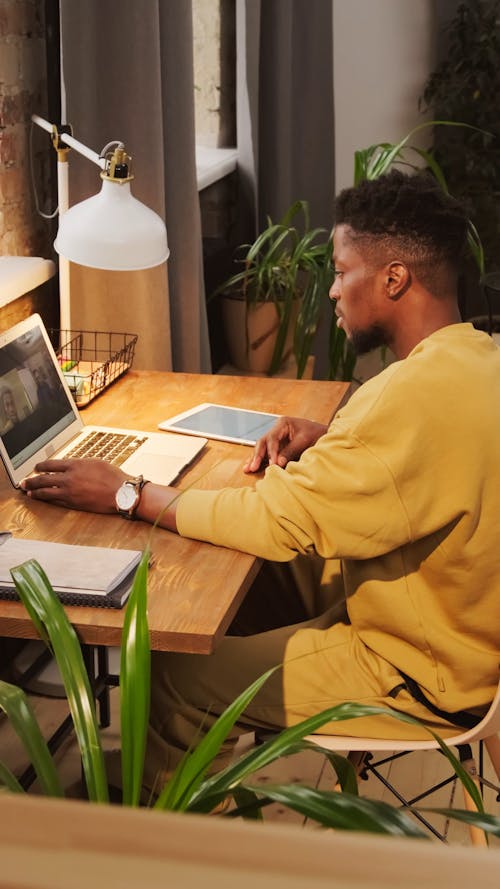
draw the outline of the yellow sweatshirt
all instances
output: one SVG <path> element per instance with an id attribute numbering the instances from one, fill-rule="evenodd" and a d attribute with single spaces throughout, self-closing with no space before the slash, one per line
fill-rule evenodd
<path id="1" fill-rule="evenodd" d="M 241 550 L 271 560 L 288 561 L 298 553 L 316 552 L 326 558 L 341 558 L 351 631 L 358 647 L 411 676 L 437 706 L 448 711 L 484 706 L 491 701 L 498 682 L 500 654 L 500 538 L 497 530 L 500 507 L 500 351 L 490 337 L 467 324 L 456 324 L 439 330 L 421 342 L 405 360 L 396 363 L 362 386 L 334 419 L 324 437 L 287 468 L 269 467 L 255 489 L 189 490 L 180 499 L 176 516 L 180 534 Z"/>

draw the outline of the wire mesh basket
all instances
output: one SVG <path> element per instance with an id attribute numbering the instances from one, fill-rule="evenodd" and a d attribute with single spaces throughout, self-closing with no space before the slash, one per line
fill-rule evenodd
<path id="1" fill-rule="evenodd" d="M 56 353 L 68 386 L 78 407 L 84 407 L 121 376 L 129 370 L 132 365 L 136 343 L 138 338 L 136 334 L 98 331 L 76 330 L 51 331 L 55 347 Z"/>

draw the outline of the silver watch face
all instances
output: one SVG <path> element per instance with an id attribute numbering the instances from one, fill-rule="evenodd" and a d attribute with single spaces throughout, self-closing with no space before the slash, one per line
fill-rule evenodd
<path id="1" fill-rule="evenodd" d="M 134 485 L 126 482 L 124 482 L 120 487 L 116 493 L 115 499 L 118 510 L 128 511 L 134 507 L 138 499 L 138 494 Z"/>

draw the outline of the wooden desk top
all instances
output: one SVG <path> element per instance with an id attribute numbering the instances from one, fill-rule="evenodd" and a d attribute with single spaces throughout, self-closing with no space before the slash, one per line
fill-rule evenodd
<path id="1" fill-rule="evenodd" d="M 118 517 L 89 514 L 31 501 L 12 487 L 2 466 L 0 472 L 0 530 L 10 530 L 14 535 L 84 545 L 102 545 L 139 549 L 149 545 L 154 556 L 148 582 L 148 613 L 152 649 L 186 652 L 210 653 L 224 634 L 259 567 L 260 562 L 250 555 L 183 538 L 141 522 L 127 522 Z M 326 424 L 346 395 L 348 383 L 135 371 L 130 371 L 81 412 L 85 423 L 117 426 L 155 431 L 159 421 L 203 402 L 215 402 L 294 416 L 305 416 Z M 210 441 L 199 457 L 177 482 L 180 489 L 192 484 L 204 488 L 253 485 L 256 478 L 243 475 L 242 466 L 250 451 L 247 446 Z M 117 646 L 120 642 L 124 610 L 71 606 L 66 610 L 84 643 Z M 34 639 L 36 634 L 22 604 L 0 600 L 0 635 Z"/>

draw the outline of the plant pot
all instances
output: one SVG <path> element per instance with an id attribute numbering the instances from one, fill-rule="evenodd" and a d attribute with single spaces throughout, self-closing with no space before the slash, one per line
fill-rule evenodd
<path id="1" fill-rule="evenodd" d="M 247 306 L 245 299 L 235 295 L 224 295 L 221 300 L 222 304 L 222 315 L 227 345 L 232 365 L 239 370 L 256 373 L 269 373 L 279 327 L 279 314 L 273 302 L 258 302 Z M 293 351 L 293 339 L 296 322 L 300 306 L 300 298 L 293 300 L 290 322 L 283 352 L 282 365 L 286 363 Z"/>

